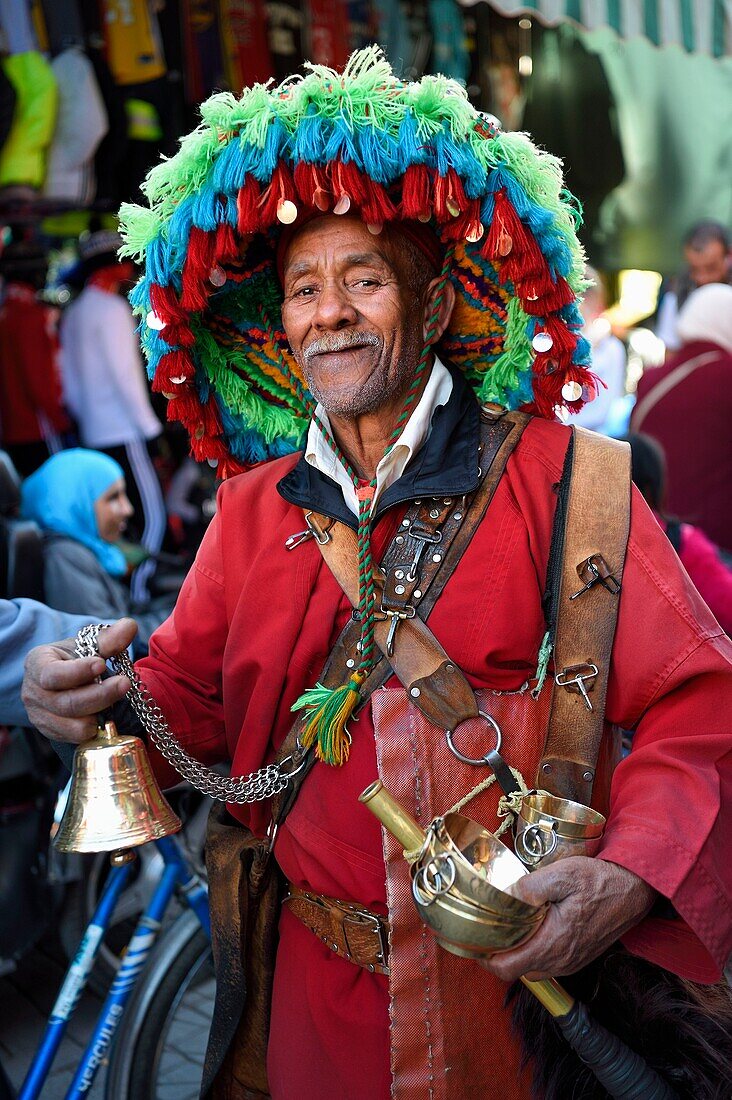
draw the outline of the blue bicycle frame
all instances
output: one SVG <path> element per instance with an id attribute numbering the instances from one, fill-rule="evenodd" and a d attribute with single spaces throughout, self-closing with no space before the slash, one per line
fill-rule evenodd
<path id="1" fill-rule="evenodd" d="M 177 887 L 210 938 L 210 922 L 205 885 L 191 868 L 173 838 L 167 837 L 154 842 L 163 858 L 164 871 L 147 908 L 139 920 L 98 1018 L 93 1034 L 82 1056 L 72 1083 L 66 1094 L 66 1100 L 78 1100 L 89 1092 L 99 1067 L 106 1055 L 131 993 L 159 933 L 163 915 Z M 100 900 L 75 957 L 68 969 L 41 1041 L 18 1096 L 18 1100 L 35 1100 L 39 1096 L 69 1022 L 85 986 L 120 894 L 127 882 L 133 865 L 129 862 L 112 868 Z"/>

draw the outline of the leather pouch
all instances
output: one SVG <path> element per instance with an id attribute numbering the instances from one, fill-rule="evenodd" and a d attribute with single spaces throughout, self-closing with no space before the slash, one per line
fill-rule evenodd
<path id="1" fill-rule="evenodd" d="M 269 1096 L 266 1069 L 266 1060 L 279 915 L 284 881 L 275 860 L 269 857 L 269 839 L 257 837 L 231 817 L 221 803 L 216 803 L 210 813 L 206 841 L 206 861 L 209 877 L 209 895 L 215 968 L 218 990 L 200 1096 L 216 1100 L 258 1100 Z"/>

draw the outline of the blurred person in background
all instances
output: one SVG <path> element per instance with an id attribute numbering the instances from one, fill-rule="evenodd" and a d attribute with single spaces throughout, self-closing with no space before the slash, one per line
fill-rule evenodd
<path id="1" fill-rule="evenodd" d="M 729 442 L 732 422 L 732 285 L 712 284 L 694 291 L 679 313 L 678 328 L 681 344 L 678 351 L 668 356 L 664 365 L 643 375 L 638 385 L 637 401 L 631 417 L 631 431 L 647 433 L 660 443 L 666 456 L 668 476 L 668 509 L 671 514 L 681 516 L 698 526 L 727 554 L 732 553 L 732 447 Z"/>
<path id="2" fill-rule="evenodd" d="M 133 646 L 134 657 L 146 654 L 151 633 L 170 613 L 175 598 L 167 597 L 144 605 L 136 604 L 124 582 L 128 567 L 125 555 L 119 544 L 134 510 L 127 496 L 123 468 L 113 459 L 101 452 L 75 448 L 52 457 L 23 483 L 21 491 L 21 510 L 24 518 L 35 521 L 44 532 L 44 590 L 47 603 L 58 610 L 84 615 L 99 621 L 115 620 L 121 616 L 134 615 L 141 628 Z"/>
<path id="3" fill-rule="evenodd" d="M 599 385 L 594 399 L 586 404 L 573 418 L 572 422 L 607 435 L 618 402 L 624 398 L 627 361 L 625 348 L 621 340 L 614 336 L 609 321 L 603 316 L 607 305 L 605 290 L 599 273 L 588 265 L 585 270 L 585 278 L 593 283 L 585 293 L 581 309 L 584 321 L 583 334 L 592 346 L 592 370 L 603 384 Z"/>
<path id="4" fill-rule="evenodd" d="M 45 285 L 48 265 L 46 250 L 36 241 L 15 240 L 7 246 L 0 257 L 0 272 L 5 282 L 3 299 L 0 308 L 0 434 L 3 445 L 21 476 L 28 475 L 63 446 L 63 434 L 69 430 L 70 422 L 64 409 L 58 359 L 58 339 L 54 311 L 37 297 Z"/>
<path id="5" fill-rule="evenodd" d="M 654 439 L 641 433 L 631 433 L 625 438 L 631 447 L 633 480 L 649 505 L 669 538 L 694 584 L 727 634 L 732 635 L 732 569 L 722 560 L 719 549 L 699 528 L 670 517 L 666 512 L 666 464 L 662 448 Z"/>
<path id="6" fill-rule="evenodd" d="M 679 312 L 692 292 L 697 288 L 713 283 L 732 283 L 732 238 L 729 231 L 722 223 L 706 218 L 692 226 L 684 238 L 683 247 L 686 266 L 661 299 L 656 326 L 656 334 L 669 350 L 677 350 L 681 344 L 681 339 L 677 326 Z"/>
<path id="7" fill-rule="evenodd" d="M 162 427 L 151 405 L 133 314 L 125 295 L 134 281 L 135 267 L 130 261 L 119 262 L 116 255 L 122 241 L 116 232 L 101 230 L 82 238 L 79 247 L 80 262 L 67 279 L 71 284 L 84 282 L 82 293 L 64 314 L 61 330 L 61 358 L 64 386 L 68 405 L 76 419 L 82 446 L 104 451 L 122 465 L 131 503 L 139 519 L 135 532 L 148 557 L 134 571 L 131 582 L 132 596 L 138 603 L 149 599 L 149 586 L 168 523 L 162 490 L 154 463 Z"/>

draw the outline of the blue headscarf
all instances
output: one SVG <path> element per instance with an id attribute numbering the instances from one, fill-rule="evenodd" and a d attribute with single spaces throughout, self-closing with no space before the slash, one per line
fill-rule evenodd
<path id="1" fill-rule="evenodd" d="M 96 501 L 115 481 L 125 476 L 122 467 L 110 457 L 97 451 L 77 448 L 57 453 L 26 479 L 21 488 L 21 512 L 24 517 L 34 521 L 45 531 L 64 535 L 82 543 L 90 549 L 106 572 L 115 576 L 124 575 L 127 567 L 125 558 L 119 547 L 102 539 L 99 535 L 94 507 Z"/>

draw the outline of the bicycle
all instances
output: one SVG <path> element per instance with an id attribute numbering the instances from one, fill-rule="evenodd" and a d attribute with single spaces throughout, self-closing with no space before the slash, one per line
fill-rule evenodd
<path id="1" fill-rule="evenodd" d="M 206 887 L 171 836 L 153 842 L 163 859 L 162 875 L 149 903 L 139 919 L 68 1090 L 65 1100 L 80 1100 L 89 1092 L 100 1066 L 111 1051 L 106 1091 L 109 1100 L 165 1100 L 157 1084 L 173 1011 L 179 1007 L 184 993 L 210 965 L 210 926 Z M 134 849 L 112 853 L 112 868 L 101 897 L 76 954 L 67 971 L 38 1048 L 20 1090 L 17 1100 L 35 1100 L 39 1097 L 71 1017 L 89 977 L 116 904 L 128 880 L 137 855 Z M 176 891 L 188 908 L 158 942 L 158 936 L 167 907 Z M 172 1095 L 182 1100 L 179 1087 Z M 198 1028 L 205 1037 L 209 1028 Z M 144 980 L 137 984 L 144 968 Z"/>

